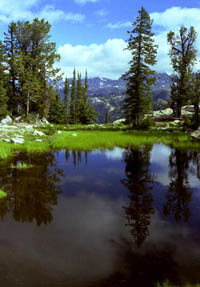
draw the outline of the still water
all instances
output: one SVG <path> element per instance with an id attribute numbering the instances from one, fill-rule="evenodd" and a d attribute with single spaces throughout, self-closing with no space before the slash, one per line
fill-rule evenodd
<path id="1" fill-rule="evenodd" d="M 6 287 L 21 286 L 112 287 L 124 286 L 131 287 L 147 287 L 156 286 L 156 282 L 162 282 L 167 278 L 175 285 L 179 285 L 186 283 L 194 284 L 200 282 L 200 153 L 188 150 L 172 149 L 163 145 L 132 147 L 125 149 L 116 148 L 102 152 L 97 150 L 92 152 L 73 152 L 66 150 L 38 155 L 30 155 L 23 153 L 18 153 L 13 160 L 0 162 L 0 188 L 7 192 L 7 199 L 0 199 L 0 286 Z M 22 162 L 31 165 L 26 169 L 17 169 L 12 167 Z"/>

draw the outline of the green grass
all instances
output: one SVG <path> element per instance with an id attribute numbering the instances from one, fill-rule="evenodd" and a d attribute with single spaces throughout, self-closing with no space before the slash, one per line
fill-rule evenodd
<path id="1" fill-rule="evenodd" d="M 157 283 L 156 287 L 200 287 L 200 284 L 189 284 L 189 283 L 182 285 L 175 285 L 171 284 L 167 279 L 165 282 L 161 283 Z"/>
<path id="2" fill-rule="evenodd" d="M 1 189 L 0 190 L 0 199 L 6 198 L 7 197 L 7 193 L 5 192 Z"/>
<path id="3" fill-rule="evenodd" d="M 21 162 L 16 165 L 11 164 L 11 168 L 21 169 L 25 169 L 33 167 L 32 165 L 22 162 Z"/>
<path id="4" fill-rule="evenodd" d="M 173 147 L 188 148 L 198 150 L 200 150 L 200 142 L 196 141 L 192 141 L 190 136 L 185 133 L 181 133 L 160 131 L 137 131 L 109 129 L 107 130 L 87 130 L 82 126 L 73 126 L 69 128 L 62 126 L 52 126 L 50 133 L 48 128 L 40 129 L 48 135 L 42 138 L 43 142 L 36 142 L 34 137 L 29 135 L 25 136 L 25 140 L 24 144 L 15 144 L 0 142 L 0 159 L 8 158 L 17 151 L 26 151 L 33 154 L 34 152 L 41 153 L 46 151 L 64 149 L 89 151 L 94 149 L 98 149 L 102 150 L 107 149 L 111 149 L 116 146 L 124 148 L 131 145 L 138 146 L 142 144 L 147 144 L 162 143 Z M 75 133 L 78 136 L 71 136 Z M 58 132 L 60 130 L 60 135 Z"/>

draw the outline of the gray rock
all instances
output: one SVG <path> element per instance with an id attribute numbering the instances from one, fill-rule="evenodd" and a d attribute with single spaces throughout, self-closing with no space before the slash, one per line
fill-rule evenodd
<path id="1" fill-rule="evenodd" d="M 20 116 L 15 118 L 15 122 L 20 122 L 22 119 L 22 117 Z"/>
<path id="2" fill-rule="evenodd" d="M 34 141 L 38 142 L 42 142 L 42 140 L 41 139 L 37 139 Z"/>
<path id="3" fill-rule="evenodd" d="M 46 135 L 42 132 L 37 130 L 34 130 L 33 135 L 36 136 L 44 136 Z"/>
<path id="4" fill-rule="evenodd" d="M 41 122 L 44 124 L 49 124 L 48 120 L 44 117 L 41 119 Z"/>
<path id="5" fill-rule="evenodd" d="M 200 130 L 197 130 L 191 133 L 191 137 L 197 140 L 200 140 Z"/>
<path id="6" fill-rule="evenodd" d="M 125 119 L 119 119 L 115 121 L 114 120 L 113 124 L 116 125 L 124 124 L 125 123 Z"/>
<path id="7" fill-rule="evenodd" d="M 77 134 L 75 133 L 73 133 L 72 136 L 77 136 Z"/>
<path id="8" fill-rule="evenodd" d="M 17 144 L 23 144 L 24 143 L 24 139 L 22 138 L 12 138 L 10 139 L 12 143 Z"/>
<path id="9" fill-rule="evenodd" d="M 59 131 L 56 133 L 60 134 L 63 132 Z"/>
<path id="10" fill-rule="evenodd" d="M 8 115 L 7 114 L 6 118 L 2 119 L 1 122 L 3 124 L 11 124 L 12 122 L 12 120 L 10 116 Z"/>
<path id="11" fill-rule="evenodd" d="M 3 139 L 3 141 L 10 143 L 12 141 L 9 139 Z"/>

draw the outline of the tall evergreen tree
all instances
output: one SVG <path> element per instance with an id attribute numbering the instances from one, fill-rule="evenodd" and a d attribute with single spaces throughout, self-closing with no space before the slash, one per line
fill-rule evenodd
<path id="1" fill-rule="evenodd" d="M 130 70 L 121 77 L 127 80 L 126 95 L 127 93 L 124 104 L 124 110 L 127 122 L 134 127 L 138 127 L 143 119 L 145 114 L 149 113 L 151 109 L 152 98 L 151 93 L 151 87 L 155 80 L 153 76 L 155 72 L 149 68 L 156 64 L 156 59 L 157 47 L 154 43 L 154 35 L 151 31 L 152 23 L 153 22 L 150 17 L 146 10 L 142 7 L 136 20 L 133 24 L 133 30 L 128 32 L 130 36 L 128 40 L 128 45 L 127 49 L 131 51 L 132 56 L 132 60 L 130 62 Z"/>
<path id="2" fill-rule="evenodd" d="M 84 107 L 85 107 L 83 95 L 84 91 L 82 84 L 81 78 L 81 74 L 79 73 L 78 72 L 77 87 L 76 94 L 77 99 L 76 110 L 76 123 L 82 123 L 82 118 L 81 120 L 83 113 L 84 115 Z"/>
<path id="3" fill-rule="evenodd" d="M 177 116 L 180 117 L 181 115 L 181 107 L 188 102 L 189 98 L 189 94 L 188 93 L 189 89 L 189 85 L 191 78 L 192 73 L 192 69 L 196 60 L 196 51 L 194 47 L 195 39 L 196 41 L 197 34 L 192 26 L 190 27 L 189 32 L 186 27 L 182 26 L 179 31 L 179 34 L 176 35 L 174 32 L 170 31 L 167 36 L 167 40 L 171 47 L 169 54 L 171 59 L 171 63 L 176 77 L 176 83 L 177 89 L 175 101 L 176 105 L 177 112 Z M 171 88 L 173 89 L 176 87 L 174 86 Z"/>
<path id="4" fill-rule="evenodd" d="M 5 51 L 4 46 L 0 40 L 0 118 L 3 118 L 7 113 L 7 100 L 8 100 L 6 92 L 8 77 L 6 73 L 5 72 L 6 69 L 5 64 Z"/>
<path id="5" fill-rule="evenodd" d="M 75 68 L 73 72 L 72 87 L 71 92 L 70 109 L 69 113 L 70 115 L 70 122 L 71 124 L 75 124 L 76 122 L 76 72 Z"/>
<path id="6" fill-rule="evenodd" d="M 16 23 L 11 23 L 9 27 L 8 32 L 5 36 L 5 44 L 7 55 L 7 61 L 10 81 L 11 85 L 9 95 L 9 107 L 12 112 L 16 113 L 19 109 L 17 103 L 20 103 L 21 109 L 28 115 L 32 110 L 38 113 L 42 116 L 47 115 L 51 94 L 51 85 L 49 85 L 50 80 L 59 81 L 58 71 L 60 70 L 53 67 L 55 61 L 59 60 L 60 56 L 56 52 L 56 48 L 55 43 L 49 41 L 50 36 L 49 33 L 51 27 L 49 23 L 44 21 L 44 19 L 40 20 L 36 18 L 32 23 L 20 21 Z"/>
<path id="7" fill-rule="evenodd" d="M 49 122 L 51 122 L 57 124 L 64 124 L 65 120 L 65 107 L 64 103 L 61 99 L 59 92 L 56 92 L 52 95 L 49 109 L 48 118 Z"/>
<path id="8" fill-rule="evenodd" d="M 70 94 L 69 82 L 67 78 L 67 76 L 65 80 L 64 96 L 65 113 L 65 123 L 67 123 L 68 125 L 69 121 L 69 92 Z"/>
<path id="9" fill-rule="evenodd" d="M 8 32 L 4 34 L 5 38 L 4 42 L 6 54 L 8 69 L 8 86 L 7 90 L 8 100 L 8 108 L 10 112 L 16 114 L 18 109 L 18 94 L 19 96 L 18 89 L 18 73 L 17 56 L 18 52 L 16 36 L 16 23 L 13 22 L 12 21 L 8 27 Z"/>
<path id="10" fill-rule="evenodd" d="M 196 73 L 192 75 L 191 87 L 190 91 L 191 97 L 191 103 L 193 104 L 195 113 L 194 114 L 194 128 L 197 130 L 200 124 L 200 118 L 199 114 L 200 110 L 199 108 L 200 100 L 200 73 Z"/>

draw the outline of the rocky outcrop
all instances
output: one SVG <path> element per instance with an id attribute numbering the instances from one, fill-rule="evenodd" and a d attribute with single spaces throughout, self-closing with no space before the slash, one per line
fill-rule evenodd
<path id="1" fill-rule="evenodd" d="M 200 129 L 197 130 L 191 133 L 191 137 L 196 140 L 200 140 Z"/>
<path id="2" fill-rule="evenodd" d="M 5 118 L 1 120 L 1 124 L 12 124 L 12 120 L 10 116 L 8 115 L 7 114 L 6 118 Z"/>

